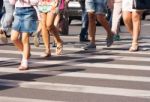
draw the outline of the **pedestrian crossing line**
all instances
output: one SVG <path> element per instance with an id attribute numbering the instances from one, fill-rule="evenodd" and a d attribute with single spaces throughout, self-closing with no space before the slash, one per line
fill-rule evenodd
<path id="1" fill-rule="evenodd" d="M 48 75 L 52 75 L 66 77 L 72 77 L 81 78 L 96 79 L 114 80 L 123 81 L 138 82 L 145 82 L 149 83 L 150 81 L 150 77 L 138 76 L 121 75 L 109 74 L 92 73 L 74 72 L 64 73 L 63 73 L 60 71 L 54 71 L 48 72 L 45 70 L 28 70 L 24 72 L 25 71 L 18 71 L 17 69 L 11 68 L 1 68 L 0 66 L 0 72 L 11 73 L 20 73 L 33 74 Z"/>
<path id="2" fill-rule="evenodd" d="M 0 96 L 0 101 L 3 102 L 65 102 L 63 101 L 59 101 L 45 100 L 38 99 L 24 98 L 12 97 L 4 96 Z"/>
<path id="3" fill-rule="evenodd" d="M 105 56 L 107 55 L 98 55 L 100 56 L 96 55 L 94 56 L 93 54 L 92 57 L 89 57 L 91 56 L 86 54 L 86 58 L 95 58 L 105 59 L 109 58 L 110 59 L 111 58 L 115 60 L 119 60 L 130 61 L 141 61 L 150 62 L 150 58 L 142 57 L 137 57 L 123 56 L 119 55 L 121 56 L 109 55 Z M 80 55 L 82 54 L 66 54 L 66 56 L 81 57 L 79 58 L 84 57 L 85 57 L 85 55 L 84 54 Z M 3 51 L 2 53 L 9 53 L 14 54 L 18 54 L 18 51 L 12 51 L 8 50 L 10 51 Z M 32 52 L 32 55 L 39 55 L 43 53 L 40 52 Z M 0 58 L 0 60 L 4 60 L 6 58 Z M 1 49 L 0 52 L 1 53 Z"/>
<path id="4" fill-rule="evenodd" d="M 131 97 L 136 97 L 140 98 L 149 99 L 150 97 L 150 91 L 146 90 L 127 89 L 123 88 L 119 88 L 105 87 L 95 86 L 79 85 L 66 84 L 56 83 L 37 82 L 18 81 L 10 80 L 0 79 L 0 85 L 12 87 L 26 88 L 35 89 L 51 91 L 50 90 L 56 91 L 71 92 L 77 92 L 86 94 L 90 93 L 91 94 L 98 94 L 118 96 Z"/>
<path id="5" fill-rule="evenodd" d="M 73 77 L 82 78 L 87 78 L 92 79 L 92 78 L 97 79 L 101 79 L 116 80 L 125 81 L 140 82 L 148 82 L 149 84 L 150 80 L 150 77 L 137 76 L 133 76 L 121 75 L 107 74 L 103 74 L 89 73 L 74 72 L 70 72 L 72 73 L 66 73 L 58 74 L 57 76 Z"/>
<path id="6" fill-rule="evenodd" d="M 68 62 L 68 65 L 72 66 L 85 67 L 90 67 L 101 68 L 114 69 L 119 69 L 132 70 L 137 70 L 150 71 L 150 66 L 149 65 L 147 66 L 136 65 L 132 65 L 118 64 L 112 64 L 106 63 L 108 64 L 102 63 L 91 63 L 93 64 L 87 63 L 73 64 L 69 64 Z"/>
<path id="7" fill-rule="evenodd" d="M 130 61 L 137 61 L 150 62 L 150 58 L 146 57 L 135 57 L 125 56 L 117 55 L 119 56 L 113 55 L 95 55 L 89 56 L 91 55 L 86 55 L 86 59 L 110 59 L 117 60 Z M 76 56 L 76 54 L 68 54 L 66 55 L 72 56 Z M 85 55 L 81 56 L 84 57 L 85 57 Z M 78 54 L 77 56 L 79 56 Z"/>
<path id="8" fill-rule="evenodd" d="M 103 49 L 109 53 L 113 53 L 126 54 L 135 54 L 146 55 L 150 55 L 150 52 L 146 51 L 140 51 L 134 52 L 130 52 L 127 50 L 113 50 L 113 47 L 112 49 L 110 48 L 106 49 Z"/>
<path id="9" fill-rule="evenodd" d="M 75 48 L 73 44 L 71 48 L 70 46 L 68 47 L 63 47 L 63 50 L 74 51 L 79 51 L 84 49 L 82 48 L 77 47 L 79 48 L 76 47 Z M 32 49 L 45 49 L 44 46 L 45 45 L 40 45 L 40 47 L 34 47 L 34 45 L 31 45 Z M 52 51 L 53 50 L 57 49 L 55 47 L 51 47 Z"/>
<path id="10" fill-rule="evenodd" d="M 43 70 L 33 69 L 21 71 L 17 68 L 7 67 L 0 67 L 0 72 L 11 73 L 23 73 L 36 72 L 41 71 Z"/>
<path id="11" fill-rule="evenodd" d="M 86 67 L 93 67 L 97 68 L 101 69 L 99 68 L 115 69 L 119 69 L 132 70 L 137 70 L 150 71 L 150 69 L 149 65 L 132 65 L 122 64 L 118 64 L 102 63 L 98 62 L 100 63 L 91 63 L 93 64 L 89 63 L 85 63 L 87 62 L 81 63 L 82 62 L 78 63 L 80 62 L 77 63 L 76 61 L 80 59 L 70 59 L 70 60 L 63 61 L 61 60 L 62 61 L 58 60 L 60 61 L 54 60 L 30 60 L 29 66 L 30 66 L 30 62 L 34 67 L 34 65 L 41 64 L 49 65 L 52 64 L 62 64 L 71 66 Z M 12 58 L 0 58 L 0 61 L 5 61 L 3 60 L 7 61 L 6 60 L 10 61 L 11 59 L 11 62 L 20 62 L 19 59 L 17 60 L 14 59 L 13 61 Z M 82 60 L 87 59 L 86 57 L 84 58 L 80 58 L 81 61 Z M 72 64 L 72 63 L 76 63 L 77 64 Z"/>

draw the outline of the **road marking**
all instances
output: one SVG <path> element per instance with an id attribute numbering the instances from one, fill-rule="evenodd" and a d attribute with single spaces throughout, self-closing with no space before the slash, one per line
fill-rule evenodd
<path id="1" fill-rule="evenodd" d="M 58 76 L 73 77 L 84 78 L 89 78 L 102 79 L 117 80 L 124 81 L 128 81 L 143 82 L 150 82 L 150 77 L 135 76 L 120 75 L 108 74 L 103 74 L 89 73 L 74 72 L 70 72 L 72 73 L 64 73 L 56 75 Z"/>
<path id="2" fill-rule="evenodd" d="M 90 67 L 101 68 L 110 69 L 108 68 L 113 69 L 120 69 L 133 70 L 145 70 L 150 71 L 150 66 L 149 65 L 147 66 L 136 65 L 132 65 L 118 64 L 112 64 L 106 63 L 108 64 L 102 63 L 83 63 L 79 64 L 68 64 L 71 66 L 76 66 L 80 67 L 78 66 L 83 67 Z"/>
<path id="3" fill-rule="evenodd" d="M 48 90 L 60 91 L 71 92 L 87 93 L 96 94 L 111 95 L 120 96 L 133 97 L 144 98 L 148 98 L 149 100 L 150 96 L 150 91 L 148 90 L 144 90 L 128 89 L 120 88 L 104 87 L 93 86 L 79 85 L 66 84 L 54 83 L 38 82 L 32 82 L 22 81 L 18 81 L 10 80 L 0 79 L 0 85 L 14 87 L 29 88 L 33 89 Z"/>
<path id="4" fill-rule="evenodd" d="M 117 60 L 130 61 L 139 61 L 150 62 L 150 58 L 142 57 L 135 57 L 125 56 L 121 56 L 109 55 L 105 56 L 107 55 L 96 56 L 98 55 L 95 56 L 91 56 L 86 58 L 97 59 L 110 59 Z"/>
<path id="5" fill-rule="evenodd" d="M 0 96 L 0 101 L 3 102 L 65 102 L 63 101 L 59 101 L 45 100 L 38 99 L 24 98 L 10 97 L 5 96 Z"/>
<path id="6" fill-rule="evenodd" d="M 90 73 L 74 72 L 69 72 L 67 73 L 59 71 L 49 71 L 49 72 L 45 70 L 35 70 L 33 69 L 25 71 L 20 71 L 16 68 L 4 68 L 0 67 L 0 72 L 11 73 L 21 73 L 34 74 L 49 75 L 68 77 L 72 77 L 83 78 L 87 78 L 91 79 L 93 78 L 98 79 L 102 79 L 115 80 L 126 81 L 141 82 L 150 82 L 150 77 L 139 76 L 123 75 L 107 74 L 94 73 Z"/>

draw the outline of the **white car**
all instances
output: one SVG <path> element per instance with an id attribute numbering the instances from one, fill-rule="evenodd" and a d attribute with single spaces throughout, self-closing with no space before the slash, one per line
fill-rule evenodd
<path id="1" fill-rule="evenodd" d="M 68 8 L 69 20 L 69 24 L 70 24 L 72 20 L 76 19 L 81 20 L 82 11 L 80 3 L 76 0 L 72 1 L 74 0 L 70 0 L 69 5 L 68 3 Z"/>

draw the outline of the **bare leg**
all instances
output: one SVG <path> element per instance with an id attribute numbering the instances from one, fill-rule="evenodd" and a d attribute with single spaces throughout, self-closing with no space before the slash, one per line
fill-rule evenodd
<path id="1" fill-rule="evenodd" d="M 133 11 L 132 13 L 133 27 L 133 38 L 132 43 L 138 43 L 138 40 L 141 29 L 141 13 L 143 12 L 139 12 Z"/>
<path id="2" fill-rule="evenodd" d="M 50 54 L 50 45 L 49 42 L 50 44 L 50 39 L 47 28 L 46 21 L 47 23 L 47 17 L 48 19 L 47 14 L 43 13 L 41 14 L 42 18 L 41 20 L 42 30 L 42 36 L 45 47 L 45 53 Z"/>
<path id="3" fill-rule="evenodd" d="M 123 11 L 123 19 L 126 27 L 130 34 L 133 35 L 133 31 L 132 18 L 132 13 L 128 11 Z"/>
<path id="4" fill-rule="evenodd" d="M 89 25 L 88 29 L 89 27 L 89 32 L 90 42 L 94 44 L 95 44 L 95 37 L 96 27 L 96 23 L 95 25 L 96 19 L 94 11 L 93 13 L 88 13 L 89 21 Z"/>
<path id="5" fill-rule="evenodd" d="M 29 38 L 29 34 L 27 33 L 22 33 L 22 37 L 23 51 L 23 59 L 27 59 L 25 60 L 29 59 L 30 55 L 30 49 Z"/>
<path id="6" fill-rule="evenodd" d="M 54 39 L 56 42 L 57 43 L 56 52 L 57 55 L 61 55 L 62 51 L 62 47 L 63 47 L 62 41 L 59 35 L 58 29 L 57 28 L 54 24 L 54 19 L 55 21 L 56 14 L 50 12 L 49 14 L 48 12 L 47 25 L 47 29 L 54 35 Z"/>
<path id="7" fill-rule="evenodd" d="M 109 37 L 110 36 L 112 35 L 111 29 L 107 20 L 105 16 L 106 15 L 100 14 L 98 15 L 97 16 L 97 20 L 99 21 L 106 31 Z"/>
<path id="8" fill-rule="evenodd" d="M 14 30 L 12 30 L 11 35 L 11 40 L 17 48 L 18 50 L 22 52 L 23 50 L 23 45 L 21 41 L 19 39 L 19 35 L 20 33 Z"/>

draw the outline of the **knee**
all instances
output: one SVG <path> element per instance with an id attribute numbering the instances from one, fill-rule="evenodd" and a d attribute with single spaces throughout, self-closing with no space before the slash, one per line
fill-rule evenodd
<path id="1" fill-rule="evenodd" d="M 46 26 L 48 31 L 49 31 L 53 30 L 54 26 L 55 25 L 48 25 Z"/>
<path id="2" fill-rule="evenodd" d="M 11 36 L 11 40 L 13 43 L 17 42 L 18 38 Z"/>
<path id="3" fill-rule="evenodd" d="M 94 13 L 89 13 L 88 15 L 89 21 L 95 21 L 96 19 L 96 17 Z"/>

